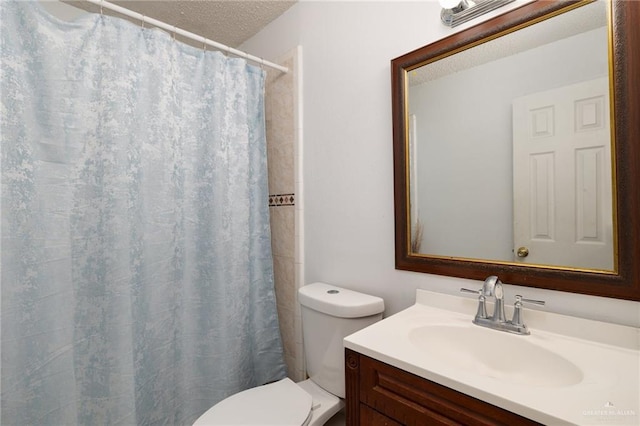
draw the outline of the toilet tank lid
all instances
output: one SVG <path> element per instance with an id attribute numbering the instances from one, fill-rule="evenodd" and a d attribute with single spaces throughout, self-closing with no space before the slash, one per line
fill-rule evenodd
<path id="1" fill-rule="evenodd" d="M 304 286 L 299 289 L 299 301 L 301 305 L 325 314 L 343 318 L 354 318 L 365 317 L 378 314 L 384 311 L 384 302 L 381 298 L 323 283 L 318 282 Z"/>

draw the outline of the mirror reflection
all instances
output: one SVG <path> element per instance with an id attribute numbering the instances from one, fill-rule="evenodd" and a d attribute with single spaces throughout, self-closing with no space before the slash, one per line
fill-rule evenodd
<path id="1" fill-rule="evenodd" d="M 408 131 L 409 207 L 412 253 L 436 257 L 477 259 L 518 264 L 545 265 L 592 270 L 615 271 L 615 228 L 612 192 L 613 187 L 607 5 L 598 1 L 427 64 L 407 70 L 407 127 Z"/>

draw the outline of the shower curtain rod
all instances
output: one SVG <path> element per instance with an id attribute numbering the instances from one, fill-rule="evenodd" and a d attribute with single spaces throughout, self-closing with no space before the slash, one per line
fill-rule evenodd
<path id="1" fill-rule="evenodd" d="M 198 35 L 155 19 L 151 18 L 139 13 L 103 0 L 84 0 L 90 3 L 112 10 L 121 14 L 141 21 L 143 25 L 148 23 L 149 24 L 196 41 L 202 42 L 204 45 L 208 45 L 225 52 L 260 64 L 261 65 L 276 69 L 284 73 L 288 73 L 289 68 L 270 62 L 261 58 L 236 49 L 209 39 L 203 36 Z"/>

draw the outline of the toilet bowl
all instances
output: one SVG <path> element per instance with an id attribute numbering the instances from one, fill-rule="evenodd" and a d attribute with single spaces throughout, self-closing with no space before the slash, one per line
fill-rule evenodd
<path id="1" fill-rule="evenodd" d="M 252 388 L 233 395 L 216 404 L 195 421 L 194 426 L 230 426 L 234 425 L 251 426 L 320 426 L 324 424 L 344 406 L 345 387 L 344 378 L 344 357 L 343 338 L 381 319 L 385 304 L 380 298 L 322 283 L 314 283 L 301 288 L 298 295 L 301 308 L 305 356 L 309 379 L 296 383 L 287 378 L 273 383 Z"/>

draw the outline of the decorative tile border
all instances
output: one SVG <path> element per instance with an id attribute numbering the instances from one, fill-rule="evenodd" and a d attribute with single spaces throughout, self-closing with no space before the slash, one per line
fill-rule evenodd
<path id="1" fill-rule="evenodd" d="M 290 194 L 275 194 L 269 195 L 269 207 L 290 206 L 295 206 L 295 197 L 293 193 Z"/>

